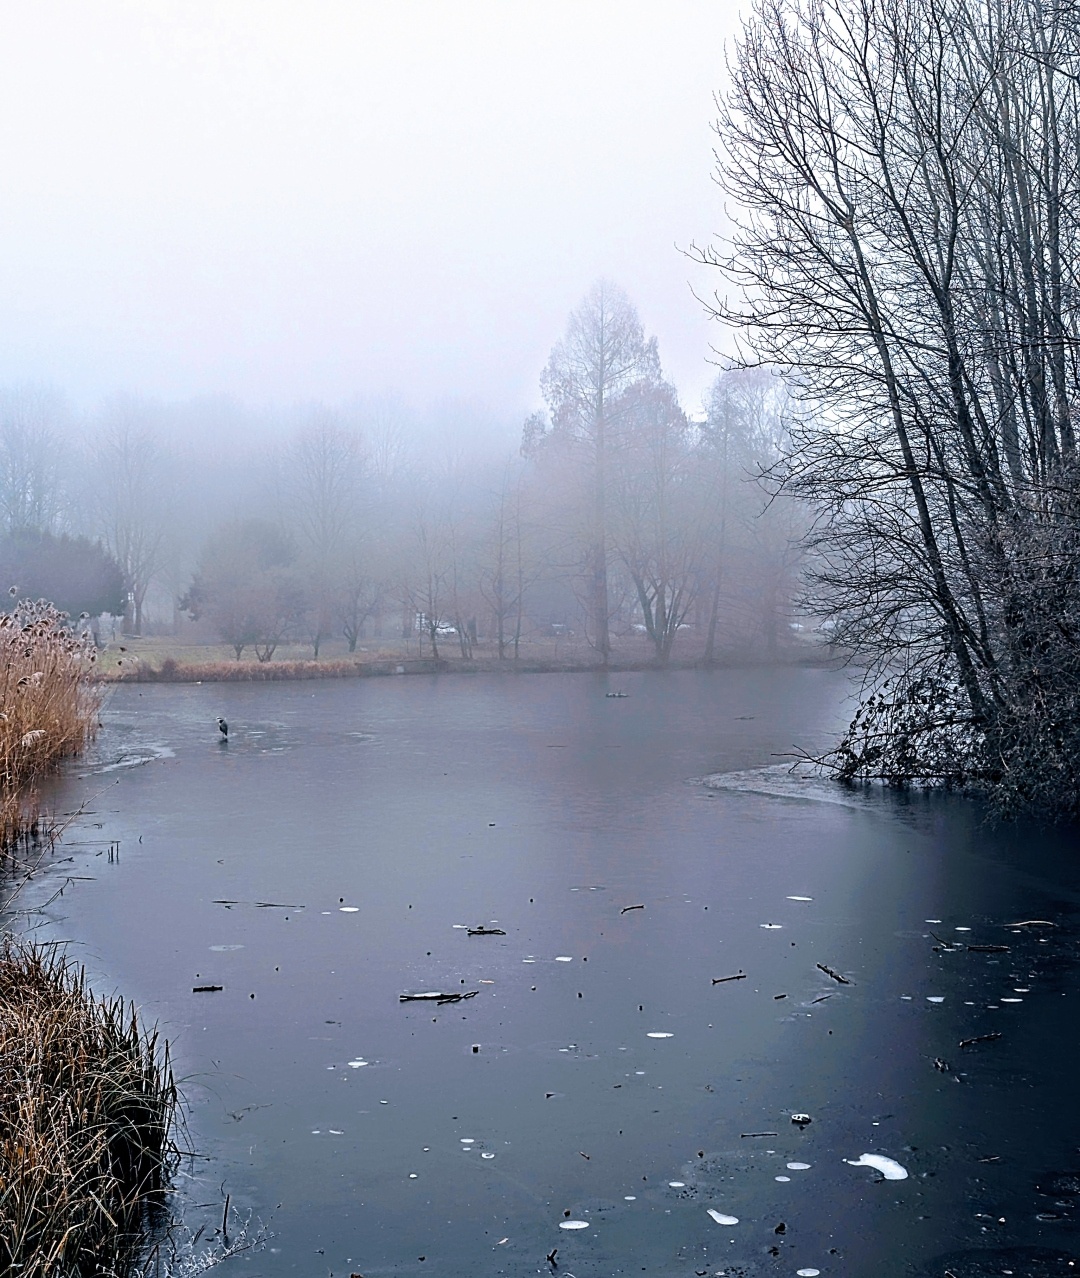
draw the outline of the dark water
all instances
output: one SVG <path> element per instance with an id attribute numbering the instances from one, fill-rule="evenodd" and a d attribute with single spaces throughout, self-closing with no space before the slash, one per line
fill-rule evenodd
<path id="1" fill-rule="evenodd" d="M 190 1137 L 199 1154 L 182 1181 L 190 1220 L 220 1223 L 222 1188 L 273 1237 L 220 1272 L 271 1275 L 660 1274 L 985 1275 L 1070 1273 L 1080 1189 L 1080 1164 L 1077 1071 L 1078 862 L 1076 836 L 987 827 L 969 804 L 814 791 L 799 800 L 687 784 L 703 774 L 776 765 L 775 751 L 824 745 L 843 717 L 844 678 L 828 671 L 788 670 L 624 676 L 442 677 L 267 685 L 119 688 L 108 705 L 95 760 L 59 788 L 61 807 L 93 795 L 38 896 L 43 900 L 64 873 L 87 875 L 47 908 L 39 936 L 72 938 L 100 988 L 126 992 L 163 1024 L 191 1105 Z M 402 991 L 479 991 L 461 1004 L 398 1003 Z M 910 1173 L 899 1181 L 847 1160 L 885 1154 Z M 229 744 L 217 742 L 216 714 L 231 721 Z M 952 947 L 1008 944 L 1006 954 Z M 468 936 L 481 923 L 506 935 Z"/>

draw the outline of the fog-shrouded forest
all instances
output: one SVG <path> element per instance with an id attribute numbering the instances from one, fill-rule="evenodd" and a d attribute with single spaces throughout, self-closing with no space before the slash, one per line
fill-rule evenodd
<path id="1" fill-rule="evenodd" d="M 94 622 L 102 641 L 128 636 L 170 637 L 185 645 L 224 644 L 237 659 L 269 661 L 285 652 L 316 659 L 388 647 L 434 658 L 487 656 L 507 661 L 575 654 L 603 664 L 615 655 L 664 664 L 677 659 L 712 661 L 753 650 L 770 658 L 798 643 L 804 630 L 794 611 L 804 515 L 758 482 L 779 457 L 787 424 L 783 383 L 767 371 L 730 369 L 717 374 L 702 412 L 692 417 L 665 376 L 657 337 L 647 335 L 633 303 L 616 284 L 600 280 L 574 310 L 538 378 L 545 409 L 522 421 L 500 421 L 471 403 L 445 403 L 420 414 L 387 399 L 296 405 L 256 413 L 228 400 L 163 403 L 117 394 L 89 412 L 77 412 L 48 386 L 12 386 L 0 391 L 0 561 L 20 591 L 57 593 L 44 539 L 69 561 L 80 538 L 102 547 L 120 570 L 93 574 L 97 598 L 64 598 L 71 611 L 120 615 Z"/>

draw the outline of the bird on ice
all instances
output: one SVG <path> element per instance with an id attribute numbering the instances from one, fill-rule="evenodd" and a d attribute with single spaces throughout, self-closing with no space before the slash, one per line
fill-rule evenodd
<path id="1" fill-rule="evenodd" d="M 219 730 L 225 740 L 228 739 L 229 732 L 228 723 L 224 718 L 219 716 L 216 721 Z"/>

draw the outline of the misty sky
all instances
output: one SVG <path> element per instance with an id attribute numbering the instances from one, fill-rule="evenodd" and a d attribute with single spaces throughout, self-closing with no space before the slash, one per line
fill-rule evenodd
<path id="1" fill-rule="evenodd" d="M 539 371 L 570 310 L 599 274 L 625 287 L 660 344 L 663 363 L 691 408 L 716 371 L 706 363 L 710 342 L 723 339 L 690 294 L 718 284 L 676 251 L 722 227 L 723 201 L 712 180 L 713 91 L 724 83 L 724 45 L 736 28 L 735 4 L 689 0 L 649 4 L 500 0 L 176 0 L 5 0 L 0 38 L 0 382 L 49 381 L 86 406 L 117 388 L 166 399 L 224 393 L 254 404 L 395 394 L 413 404 L 461 396 L 512 416 L 536 404 Z"/>

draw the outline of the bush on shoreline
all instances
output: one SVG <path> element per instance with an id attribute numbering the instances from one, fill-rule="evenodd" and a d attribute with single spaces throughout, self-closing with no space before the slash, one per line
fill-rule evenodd
<path id="1" fill-rule="evenodd" d="M 33 828 L 35 817 L 31 805 L 34 784 L 67 757 L 77 753 L 86 745 L 96 729 L 101 696 L 85 677 L 96 654 L 91 636 L 73 633 L 66 615 L 47 602 L 19 600 L 12 612 L 0 616 L 0 847 L 7 848 Z"/>
<path id="2" fill-rule="evenodd" d="M 121 999 L 96 999 L 86 984 L 85 972 L 54 948 L 17 943 L 9 938 L 0 949 L 0 1218 L 0 1269 L 27 1278 L 57 1278 L 61 1275 L 130 1272 L 138 1256 L 149 1211 L 161 1198 L 170 1153 L 170 1131 L 177 1100 L 166 1046 L 140 1024 L 134 1008 Z"/>

